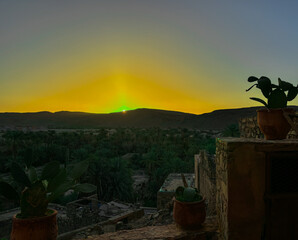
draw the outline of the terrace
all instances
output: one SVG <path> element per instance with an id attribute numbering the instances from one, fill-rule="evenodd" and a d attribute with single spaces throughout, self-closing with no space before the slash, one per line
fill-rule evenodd
<path id="1" fill-rule="evenodd" d="M 206 239 L 235 240 L 242 239 L 246 240 L 257 239 L 298 239 L 298 209 L 297 204 L 298 196 L 297 179 L 298 163 L 298 146 L 297 133 L 291 132 L 286 140 L 263 140 L 261 135 L 256 135 L 247 139 L 246 135 L 256 132 L 255 126 L 247 119 L 241 119 L 240 127 L 246 131 L 241 133 L 243 138 L 217 138 L 216 156 L 211 156 L 202 151 L 195 158 L 195 174 L 186 175 L 188 181 L 198 187 L 207 200 L 207 218 L 205 223 L 195 231 L 184 231 L 173 224 L 171 212 L 163 213 L 173 195 L 173 190 L 179 182 L 177 175 L 171 174 L 165 182 L 158 194 L 160 202 L 158 211 L 150 209 L 146 209 L 115 202 L 101 204 L 95 197 L 86 198 L 71 203 L 65 208 L 59 209 L 58 222 L 60 217 L 59 234 L 58 239 L 62 240 L 73 239 L 101 239 L 105 240 L 136 239 Z M 74 230 L 64 229 L 61 220 L 64 214 L 77 223 Z M 0 217 L 8 222 L 13 212 L 7 212 Z M 172 195 L 166 201 L 162 201 L 164 194 Z M 141 219 L 148 221 L 154 219 L 154 221 L 138 224 Z M 2 229 L 10 230 L 3 227 L 4 221 L 0 222 Z M 79 221 L 86 216 L 86 223 Z M 157 221 L 165 217 L 168 221 Z M 242 126 L 248 124 L 251 128 Z M 54 208 L 59 206 L 50 206 Z"/>

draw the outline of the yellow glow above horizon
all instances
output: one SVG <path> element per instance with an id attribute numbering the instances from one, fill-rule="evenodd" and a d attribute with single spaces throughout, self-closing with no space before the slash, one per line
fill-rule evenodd
<path id="1" fill-rule="evenodd" d="M 201 83 L 200 89 L 187 89 L 189 86 L 176 86 L 177 84 L 168 84 L 158 79 L 158 73 L 144 71 L 146 78 L 142 78 L 133 74 L 124 73 L 120 71 L 117 73 L 111 73 L 110 75 L 94 74 L 88 78 L 86 77 L 84 82 L 79 82 L 76 84 L 68 86 L 61 85 L 58 91 L 50 91 L 30 98 L 26 101 L 19 103 L 17 108 L 13 108 L 9 111 L 27 112 L 34 111 L 52 111 L 52 112 L 65 110 L 70 111 L 78 111 L 98 113 L 123 112 L 138 108 L 150 108 L 179 111 L 198 114 L 211 111 L 215 109 L 225 108 L 221 101 L 219 101 L 220 95 L 218 97 L 214 96 L 211 99 L 207 90 L 212 84 Z M 168 78 L 172 79 L 173 82 L 178 81 L 177 76 L 172 76 L 168 73 Z M 165 77 L 165 74 L 160 74 L 161 78 Z M 226 103 L 230 99 L 226 99 Z M 149 79 L 156 79 L 154 81 Z"/>
<path id="2" fill-rule="evenodd" d="M 263 97 L 259 91 L 244 92 L 250 85 L 246 80 L 249 75 L 263 76 L 270 72 L 270 77 L 275 84 L 278 77 L 295 84 L 297 72 L 295 64 L 297 56 L 292 50 L 296 46 L 296 32 L 289 31 L 287 35 L 295 34 L 283 44 L 276 40 L 277 46 L 287 46 L 288 50 L 274 46 L 274 41 L 268 44 L 268 39 L 275 39 L 276 31 L 267 30 L 271 38 L 260 29 L 254 34 L 238 26 L 247 25 L 244 16 L 252 21 L 251 29 L 255 28 L 253 21 L 257 22 L 264 17 L 264 11 L 258 9 L 260 16 L 252 19 L 249 11 L 231 11 L 235 4 L 230 5 L 222 3 L 221 8 L 208 2 L 203 4 L 210 10 L 205 12 L 199 3 L 182 3 L 167 1 L 160 1 L 157 6 L 149 1 L 137 1 L 131 5 L 120 1 L 116 4 L 111 1 L 76 1 L 75 5 L 64 1 L 57 3 L 26 3 L 26 11 L 24 11 L 25 3 L 6 2 L 0 10 L 1 19 L 0 24 L 0 112 L 77 111 L 100 113 L 118 112 L 139 108 L 150 108 L 179 111 L 198 114 L 218 109 L 257 106 L 256 102 L 250 101 L 249 97 Z M 254 35 L 263 36 L 263 42 L 255 39 Z M 288 22 L 285 26 L 284 31 L 291 29 Z M 298 104 L 297 98 L 288 104 Z"/>

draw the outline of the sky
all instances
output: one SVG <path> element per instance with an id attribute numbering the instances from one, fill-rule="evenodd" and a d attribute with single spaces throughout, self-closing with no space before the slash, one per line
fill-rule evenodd
<path id="1" fill-rule="evenodd" d="M 220 109 L 259 106 L 257 102 L 252 101 L 248 97 L 257 97 L 264 98 L 257 89 L 245 92 L 252 85 L 246 81 L 249 76 L 267 76 L 276 84 L 278 78 L 298 85 L 298 2 L 289 0 L 254 1 L 176 0 L 73 0 L 30 1 L 0 0 L 0 112 L 71 111 L 106 113 L 139 108 L 150 108 L 179 111 L 198 114 Z M 288 105 L 298 105 L 298 100 L 296 99 Z"/>

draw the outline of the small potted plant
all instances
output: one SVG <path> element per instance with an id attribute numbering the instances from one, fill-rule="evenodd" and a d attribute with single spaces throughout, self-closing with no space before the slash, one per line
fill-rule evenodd
<path id="1" fill-rule="evenodd" d="M 181 174 L 183 179 L 184 187 L 180 186 L 176 189 L 174 200 L 173 218 L 177 225 L 184 229 L 191 230 L 200 227 L 205 220 L 206 216 L 206 210 L 205 199 L 201 196 L 196 188 L 188 187 L 188 185 L 183 174 Z"/>
<path id="2" fill-rule="evenodd" d="M 56 240 L 58 232 L 57 221 L 56 219 L 57 211 L 52 209 L 48 209 L 48 204 L 63 194 L 70 189 L 80 192 L 90 193 L 96 190 L 96 186 L 89 184 L 79 184 L 77 181 L 82 174 L 86 171 L 89 165 L 89 161 L 83 161 L 75 164 L 72 169 L 66 169 L 60 166 L 59 161 L 53 161 L 45 165 L 39 177 L 34 167 L 26 167 L 25 172 L 18 163 L 12 163 L 11 168 L 11 174 L 14 180 L 14 185 L 19 185 L 19 187 L 15 188 L 11 185 L 3 181 L 0 182 L 0 194 L 7 198 L 7 199 L 16 201 L 20 203 L 21 212 L 13 216 L 12 230 L 10 238 L 12 240 L 38 240 L 43 239 L 52 240 Z"/>
<path id="3" fill-rule="evenodd" d="M 263 103 L 266 108 L 257 111 L 257 119 L 261 132 L 265 135 L 265 139 L 270 140 L 278 140 L 285 139 L 293 124 L 290 117 L 295 111 L 295 110 L 291 108 L 287 108 L 287 102 L 294 100 L 298 93 L 298 85 L 295 87 L 293 84 L 283 81 L 278 77 L 278 85 L 272 84 L 270 79 L 264 76 L 259 78 L 252 76 L 248 78 L 248 82 L 255 82 L 247 91 L 251 90 L 255 86 L 260 89 L 263 95 L 268 99 L 267 104 L 263 99 L 253 97 L 249 99 Z"/>

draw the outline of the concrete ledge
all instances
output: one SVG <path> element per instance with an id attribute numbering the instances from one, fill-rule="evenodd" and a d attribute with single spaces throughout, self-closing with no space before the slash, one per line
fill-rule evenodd
<path id="1" fill-rule="evenodd" d="M 159 226 L 153 226 L 145 227 L 137 229 L 130 230 L 126 230 L 95 236 L 89 236 L 88 239 L 99 240 L 159 240 L 217 240 L 217 227 L 216 223 L 215 218 L 208 218 L 201 228 L 196 231 L 184 231 L 179 228 L 174 224 Z"/>
<path id="2" fill-rule="evenodd" d="M 85 231 L 89 229 L 97 229 L 98 233 L 99 232 L 101 231 L 101 227 L 107 225 L 114 225 L 119 221 L 127 220 L 127 221 L 144 216 L 144 211 L 143 209 L 139 209 L 135 211 L 131 210 L 128 211 L 111 218 L 108 220 L 90 225 L 71 231 L 61 234 L 58 235 L 57 240 L 70 240 L 77 234 L 81 232 Z"/>

